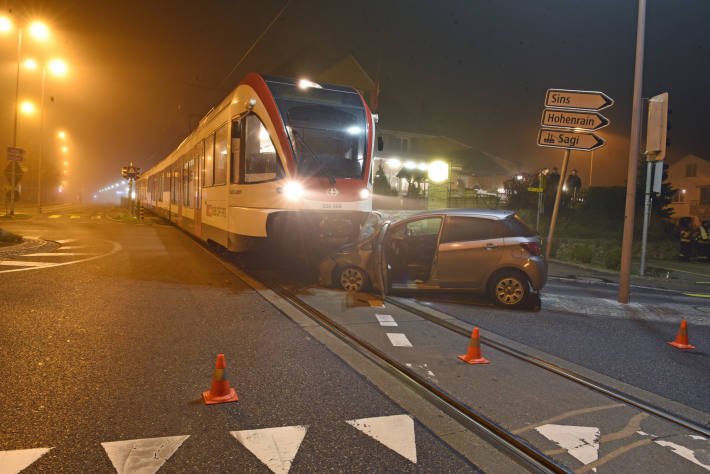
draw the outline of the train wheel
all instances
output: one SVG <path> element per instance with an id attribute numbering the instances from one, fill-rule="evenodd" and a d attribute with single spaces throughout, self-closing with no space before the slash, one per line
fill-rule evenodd
<path id="1" fill-rule="evenodd" d="M 368 278 L 365 272 L 361 269 L 354 267 L 345 267 L 339 274 L 338 281 L 343 289 L 350 292 L 359 292 L 365 289 L 368 283 Z"/>

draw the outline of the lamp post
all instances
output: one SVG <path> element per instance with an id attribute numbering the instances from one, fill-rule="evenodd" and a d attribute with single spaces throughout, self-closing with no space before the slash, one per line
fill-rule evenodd
<path id="1" fill-rule="evenodd" d="M 62 76 L 66 74 L 67 68 L 66 64 L 62 61 L 58 59 L 54 59 L 43 66 L 42 70 L 41 91 L 40 114 L 40 133 L 39 146 L 38 169 L 37 173 L 38 177 L 37 183 L 38 189 L 38 213 L 42 213 L 41 202 L 41 175 L 43 152 L 43 147 L 44 137 L 43 133 L 44 117 L 44 107 L 45 87 L 47 66 L 49 68 L 51 73 L 57 76 Z M 65 138 L 64 132 L 61 131 L 60 138 Z"/>
<path id="2" fill-rule="evenodd" d="M 16 148 L 17 144 L 18 117 L 19 113 L 19 83 L 22 45 L 22 28 L 17 28 L 18 33 L 17 50 L 16 83 L 16 93 L 14 105 L 15 109 L 13 131 L 13 148 Z M 48 38 L 49 34 L 48 28 L 42 22 L 34 22 L 29 25 L 29 31 L 31 36 L 38 40 L 44 40 Z M 14 216 L 15 192 L 15 167 L 13 162 L 11 169 L 10 216 Z M 12 28 L 12 23 L 8 17 L 2 17 L 0 20 L 0 32 L 9 32 Z"/>

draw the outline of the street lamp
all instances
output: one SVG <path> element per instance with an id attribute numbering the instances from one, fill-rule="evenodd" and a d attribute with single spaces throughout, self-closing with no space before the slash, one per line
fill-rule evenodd
<path id="1" fill-rule="evenodd" d="M 20 66 L 22 46 L 22 28 L 17 28 L 18 35 L 17 44 L 16 88 L 13 134 L 13 148 L 17 148 L 17 133 L 18 115 L 20 111 L 19 102 L 19 86 Z M 35 21 L 28 25 L 28 30 L 31 37 L 37 40 L 42 41 L 46 40 L 49 36 L 49 29 L 43 22 Z M 14 216 L 15 190 L 15 167 L 13 164 L 11 175 L 11 192 L 10 215 Z M 0 33 L 8 33 L 13 29 L 12 21 L 7 17 L 0 17 Z"/>

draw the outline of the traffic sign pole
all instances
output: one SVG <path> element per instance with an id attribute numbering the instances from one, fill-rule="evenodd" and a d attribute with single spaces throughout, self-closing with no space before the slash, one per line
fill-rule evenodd
<path id="1" fill-rule="evenodd" d="M 562 169 L 559 182 L 557 184 L 556 196 L 554 204 L 553 213 L 551 219 L 547 242 L 545 243 L 546 247 L 546 260 L 549 262 L 552 243 L 561 197 L 563 185 L 566 175 L 570 154 L 570 150 L 566 149 L 564 155 Z"/>
<path id="2" fill-rule="evenodd" d="M 15 187 L 16 185 L 15 162 L 11 162 L 11 173 L 10 206 L 10 216 L 14 216 L 15 200 Z"/>

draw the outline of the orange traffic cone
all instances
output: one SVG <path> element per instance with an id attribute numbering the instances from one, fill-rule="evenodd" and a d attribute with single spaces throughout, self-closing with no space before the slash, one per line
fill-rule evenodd
<path id="1" fill-rule="evenodd" d="M 674 342 L 669 342 L 667 343 L 680 349 L 695 349 L 695 347 L 689 344 L 687 328 L 687 321 L 682 319 L 679 331 L 676 338 Z"/>
<path id="2" fill-rule="evenodd" d="M 470 364 L 485 364 L 490 362 L 482 357 L 480 345 L 479 329 L 475 326 L 471 337 L 466 355 L 462 355 L 458 356 L 458 358 Z"/>
<path id="3" fill-rule="evenodd" d="M 239 401 L 234 389 L 230 387 L 228 379 L 224 354 L 219 354 L 217 358 L 214 374 L 210 391 L 203 392 L 203 399 L 206 404 L 215 404 Z"/>

